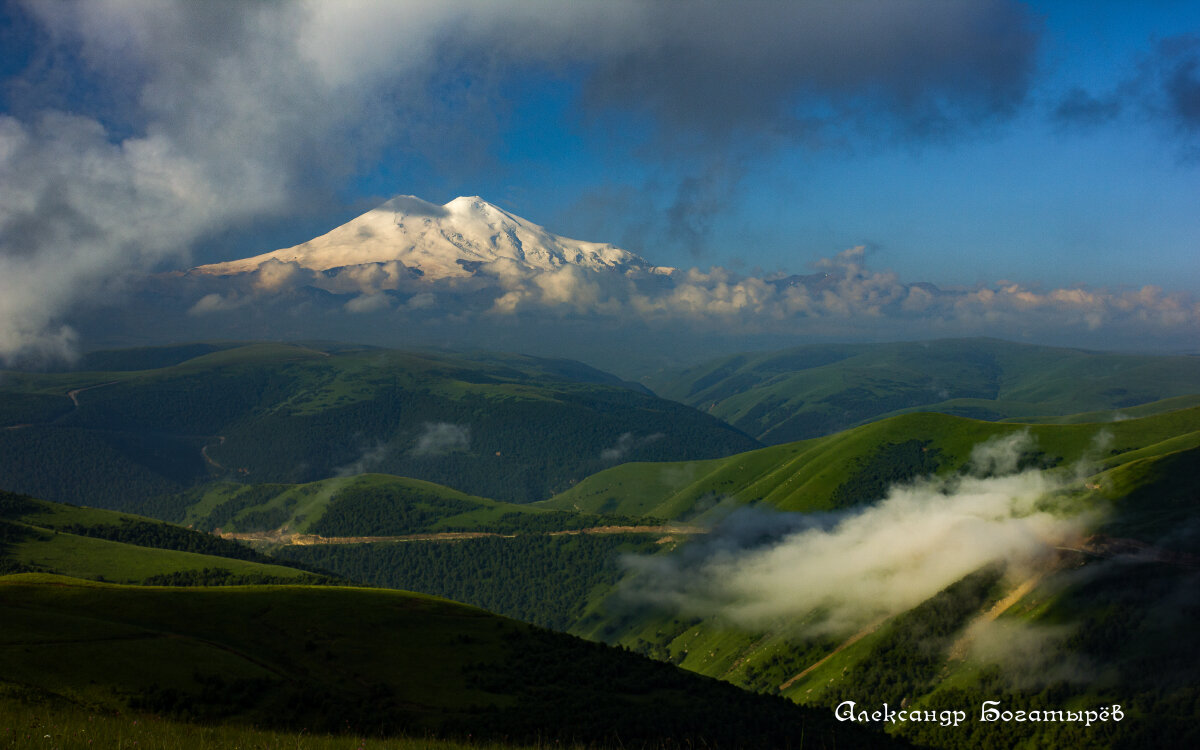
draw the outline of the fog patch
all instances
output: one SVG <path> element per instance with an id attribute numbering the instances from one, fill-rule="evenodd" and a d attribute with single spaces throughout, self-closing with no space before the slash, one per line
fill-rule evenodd
<path id="1" fill-rule="evenodd" d="M 1033 449 L 1035 442 L 1027 428 L 1023 431 L 993 438 L 976 445 L 971 451 L 969 465 L 972 471 L 980 476 L 1008 475 L 1016 472 L 1023 458 Z"/>
<path id="2" fill-rule="evenodd" d="M 391 446 L 386 443 L 381 442 L 366 450 L 354 461 L 348 464 L 337 467 L 333 471 L 334 477 L 349 477 L 363 474 L 380 465 L 387 459 L 391 452 Z"/>
<path id="3" fill-rule="evenodd" d="M 346 303 L 344 307 L 348 312 L 355 313 L 369 313 L 389 309 L 390 307 L 390 299 L 386 294 L 380 293 L 373 294 L 363 294 L 353 298 Z"/>
<path id="4" fill-rule="evenodd" d="M 1002 563 L 1014 568 L 1031 568 L 1057 547 L 1079 538 L 1095 517 L 1065 508 L 1052 497 L 1071 480 L 1063 474 L 1031 469 L 999 476 L 966 475 L 926 479 L 890 489 L 882 502 L 837 513 L 799 514 L 750 509 L 734 512 L 704 540 L 671 556 L 629 557 L 625 564 L 635 572 L 624 592 L 635 600 L 676 609 L 685 616 L 716 616 L 737 627 L 756 629 L 804 620 L 811 634 L 840 633 L 910 609 L 984 565 Z M 1031 443 L 1027 433 L 1016 433 L 976 447 L 973 470 L 1013 469 Z"/>
<path id="5" fill-rule="evenodd" d="M 442 422 L 432 423 L 426 422 L 413 447 L 410 451 L 410 455 L 420 457 L 439 456 L 459 451 L 465 451 L 469 449 L 470 439 L 470 426 Z"/>
<path id="6" fill-rule="evenodd" d="M 631 432 L 627 432 L 620 435 L 615 445 L 601 451 L 600 458 L 604 461 L 613 462 L 621 460 L 635 450 L 665 437 L 664 433 L 656 433 L 641 437 L 637 437 Z"/>
<path id="7" fill-rule="evenodd" d="M 1082 656 L 1065 650 L 1066 641 L 1077 629 L 1071 624 L 1038 624 L 1002 617 L 994 620 L 978 620 L 967 627 L 964 637 L 968 642 L 966 656 L 972 660 L 1002 667 L 1011 687 L 1020 690 L 1036 690 L 1055 682 L 1090 682 L 1097 677 L 1095 666 Z"/>
<path id="8" fill-rule="evenodd" d="M 196 316 L 219 312 L 224 312 L 235 309 L 245 304 L 247 298 L 239 298 L 235 293 L 231 293 L 227 296 L 216 293 L 211 293 L 202 297 L 188 309 L 188 315 Z"/>

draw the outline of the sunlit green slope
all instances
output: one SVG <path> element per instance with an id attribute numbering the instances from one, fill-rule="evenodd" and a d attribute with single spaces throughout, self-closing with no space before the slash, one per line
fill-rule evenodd
<path id="1" fill-rule="evenodd" d="M 563 530 L 617 523 L 629 523 L 634 519 L 551 509 L 538 505 L 510 503 L 470 495 L 431 482 L 382 474 L 362 474 L 301 484 L 243 484 L 231 482 L 211 483 L 178 495 L 161 498 L 147 508 L 155 514 L 198 529 L 240 533 L 278 531 L 284 534 L 316 534 L 329 537 L 388 536 L 449 532 L 508 533 Z"/>
<path id="2" fill-rule="evenodd" d="M 989 439 L 1027 432 L 1034 443 L 1024 463 L 1047 467 L 1087 461 L 1102 467 L 1118 465 L 1143 455 L 1200 445 L 1200 408 L 1192 408 L 1110 423 L 1046 424 L 1028 425 L 988 422 L 932 413 L 903 414 L 825 437 L 765 448 L 722 459 L 665 464 L 629 463 L 597 473 L 539 506 L 582 511 L 654 516 L 681 520 L 717 517 L 731 507 L 762 503 L 779 510 L 798 511 L 826 510 L 868 502 L 882 497 L 888 485 L 925 475 L 959 470 L 968 460 L 975 446 Z"/>
<path id="3" fill-rule="evenodd" d="M 237 543 L 151 519 L 104 510 L 48 502 L 0 491 L 0 572 L 38 571 L 113 582 L 205 583 L 218 584 L 257 582 L 315 583 L 329 580 L 327 576 L 315 575 L 265 557 Z"/>

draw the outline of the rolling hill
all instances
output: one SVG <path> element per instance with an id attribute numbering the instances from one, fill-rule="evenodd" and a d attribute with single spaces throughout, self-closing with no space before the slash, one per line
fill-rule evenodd
<path id="1" fill-rule="evenodd" d="M 445 600 L 403 592 L 321 586 L 330 579 L 278 564 L 241 545 L 169 524 L 105 510 L 67 506 L 3 492 L 0 505 L 0 721 L 39 705 L 36 722 L 71 723 L 75 706 L 92 712 L 82 732 L 105 727 L 104 715 L 118 712 L 178 722 L 157 730 L 125 730 L 125 734 L 195 736 L 188 722 L 310 733 L 352 733 L 360 737 L 432 736 L 490 738 L 504 745 L 569 741 L 601 746 L 663 747 L 686 741 L 714 747 L 787 746 L 796 730 L 825 747 L 849 741 L 866 746 L 889 746 L 886 737 L 838 725 L 822 712 L 804 711 L 617 650 L 546 631 Z"/>
<path id="2" fill-rule="evenodd" d="M 0 572 L 43 572 L 116 583 L 206 584 L 265 583 L 331 583 L 330 576 L 314 574 L 260 554 L 240 544 L 164 522 L 111 511 L 60 504 L 0 491 Z"/>
<path id="3" fill-rule="evenodd" d="M 1176 645 L 1188 641 L 1200 556 L 1200 412 L 1191 409 L 1105 425 L 1014 426 L 936 415 L 904 415 L 825 438 L 693 466 L 690 481 L 659 479 L 649 500 L 624 491 L 647 466 L 627 466 L 596 476 L 551 503 L 691 516 L 717 492 L 727 522 L 671 553 L 628 568 L 622 585 L 603 603 L 592 602 L 573 632 L 628 646 L 660 659 L 752 689 L 781 694 L 803 704 L 830 708 L 847 700 L 943 710 L 982 706 L 984 700 L 1000 700 L 1007 709 L 1089 709 L 1121 704 L 1131 719 L 1096 730 L 1067 722 L 1021 725 L 972 721 L 964 733 L 918 723 L 889 728 L 914 742 L 946 747 L 1013 746 L 1023 743 L 1101 747 L 1188 743 L 1194 737 L 1194 676 L 1200 664 Z M 915 602 L 888 609 L 889 592 L 922 581 L 927 558 L 944 565 L 1003 537 L 1028 514 L 1047 514 L 1038 534 L 1065 523 L 1073 528 L 1033 556 L 1005 554 L 971 569 Z M 916 438 L 941 479 L 888 493 L 888 499 L 848 508 L 834 503 L 842 486 L 862 488 L 866 498 L 882 495 L 891 479 L 873 457 L 888 456 L 903 485 L 914 453 L 887 450 L 886 434 Z M 963 473 L 970 458 L 963 441 L 1022 435 L 1027 429 L 1035 447 L 994 477 Z M 798 514 L 732 512 L 755 505 L 809 511 Z M 1035 485 L 1036 504 L 1017 512 L 1021 488 Z M 797 452 L 791 463 L 767 458 L 790 447 Z M 665 477 L 687 474 L 678 465 L 660 468 Z M 970 518 L 980 503 L 990 508 L 986 520 Z M 990 493 L 1006 498 L 1000 506 L 981 500 Z"/>
<path id="4" fill-rule="evenodd" d="M 1190 396 L 1193 406 L 1200 391 L 1200 357 L 1129 355 L 1027 345 L 991 339 L 961 339 L 889 344 L 814 345 L 770 352 L 733 355 L 679 371 L 665 371 L 645 380 L 655 392 L 711 413 L 766 443 L 774 444 L 821 436 L 902 412 L 933 411 L 978 419 L 1023 421 L 1088 412 L 1103 412 L 1103 422 L 1123 418 L 1128 409 L 1168 398 Z"/>
<path id="5" fill-rule="evenodd" d="M 712 677 L 830 711 L 843 700 L 969 712 L 968 729 L 911 724 L 888 729 L 914 741 L 944 748 L 1045 742 L 1058 746 L 1152 746 L 1163 737 L 1194 737 L 1195 659 L 1181 656 L 1174 645 L 1187 641 L 1200 553 L 1200 473 L 1200 412 L 1194 407 L 1115 422 L 1020 425 L 933 414 L 904 414 L 830 436 L 709 461 L 663 464 L 629 463 L 601 472 L 538 507 L 652 516 L 709 526 L 708 534 L 606 540 L 609 546 L 566 547 L 562 538 L 528 536 L 444 544 L 434 542 L 286 547 L 278 555 L 388 584 L 437 591 L 529 618 L 532 611 L 573 633 L 617 644 Z M 894 610 L 848 609 L 840 597 L 876 575 L 895 584 L 925 576 L 918 561 L 927 556 L 944 562 L 1012 535 L 1012 524 L 1035 533 L 1065 534 L 1036 544 L 1037 554 L 983 555 L 939 586 Z M 1071 724 L 985 725 L 975 720 L 983 700 L 998 700 L 1011 707 L 1082 710 L 1122 704 L 1128 721 L 1098 729 Z M 838 581 L 825 604 L 808 611 L 798 604 L 777 617 L 739 618 L 738 601 L 767 605 L 826 577 Z M 802 554 L 873 516 L 896 521 L 865 540 L 848 537 L 812 558 Z M 754 579 L 727 600 L 719 583 L 744 578 L 764 566 L 785 583 L 774 599 L 753 594 L 773 578 Z M 531 601 L 512 594 L 515 579 L 555 588 L 555 595 Z M 884 568 L 868 561 L 906 543 L 912 550 Z M 1008 446 L 1010 462 L 987 463 L 981 446 Z M 942 526 L 970 531 L 961 546 Z M 861 580 L 840 576 L 838 566 L 863 570 Z M 847 617 L 829 626 L 829 607 Z M 792 538 L 811 539 L 805 546 L 788 546 Z M 897 505 L 908 512 L 881 515 Z"/>
<path id="6" fill-rule="evenodd" d="M 71 411 L 41 421 L 51 431 L 77 416 L 94 396 L 112 415 L 134 403 L 130 425 L 171 401 L 153 389 L 191 372 L 257 377 L 247 406 L 195 451 L 208 466 L 191 486 L 145 500 L 145 511 L 203 529 L 256 535 L 260 545 L 245 565 L 290 561 L 359 582 L 436 594 L 621 647 L 751 691 L 777 694 L 827 719 L 844 701 L 969 714 L 963 727 L 918 722 L 874 727 L 929 746 L 1150 746 L 1197 741 L 1194 678 L 1200 665 L 1184 648 L 1197 610 L 1195 587 L 1200 569 L 1200 406 L 1186 393 L 1193 360 L 1042 351 L 1001 379 L 1019 399 L 971 397 L 992 404 L 986 420 L 905 407 L 841 431 L 793 442 L 676 461 L 639 460 L 658 442 L 616 432 L 597 470 L 541 502 L 513 503 L 484 492 L 375 471 L 402 451 L 411 462 L 424 433 L 343 466 L 345 476 L 257 480 L 228 466 L 236 429 L 269 443 L 258 425 L 274 413 L 298 420 L 363 402 L 378 405 L 372 350 L 219 345 L 208 351 L 138 352 L 129 358 L 158 368 L 19 375 L 7 381 L 12 407 L 35 413 L 65 387 Z M 561 688 L 560 661 L 578 660 L 540 635 L 501 637 L 547 656 L 519 666 L 474 631 L 464 639 L 516 677 L 477 702 L 448 657 L 452 699 L 415 708 L 405 692 L 377 679 L 354 650 L 352 673 L 325 675 L 312 659 L 324 643 L 286 658 L 239 633 L 233 640 L 200 617 L 200 645 L 217 644 L 226 655 L 252 653 L 277 676 L 231 670 L 242 682 L 226 684 L 205 673 L 91 687 L 101 704 L 186 717 L 178 706 L 197 706 L 222 720 L 291 727 L 278 705 L 298 705 L 349 678 L 348 698 L 401 727 L 525 737 L 536 724 L 566 737 L 599 736 L 559 723 L 558 714 L 600 717 L 594 727 L 629 720 L 620 737 L 663 738 L 646 732 L 639 698 L 587 697 L 587 691 L 546 703 Z M 178 570 L 171 584 L 199 578 L 178 556 L 207 535 L 145 528 L 150 521 L 18 499 L 3 526 L 4 559 L 44 570 L 130 582 L 154 580 L 137 554 Z M 382 352 L 396 392 L 418 390 L 434 402 L 481 399 L 496 411 L 542 398 L 567 404 L 577 430 L 604 409 L 573 411 L 579 391 L 649 395 L 562 362 Z M 1028 723 L 978 721 L 985 699 L 1012 709 L 1083 712 L 1121 706 L 1125 720 L 1087 727 L 1069 720 Z M 115 612 L 159 612 L 146 620 L 105 623 L 193 639 L 163 611 L 194 612 L 185 598 L 164 605 L 123 598 Z M 301 588 L 241 588 L 269 628 L 291 605 Z M 334 607 L 380 624 L 367 592 L 348 588 Z M 438 439 L 448 455 L 473 453 L 477 434 L 444 429 Z M 169 536 L 175 549 L 129 551 L 121 536 Z M 962 358 L 996 342 L 939 342 L 933 355 Z M 309 630 L 321 631 L 324 605 L 307 598 Z M 126 382 L 148 398 L 98 399 Z M 16 610 L 37 610 L 43 594 L 21 593 Z M 264 696 L 222 705 L 215 694 L 249 696 L 250 685 Z M 61 695 L 54 686 L 23 682 L 19 690 Z M 168 442 L 167 432 L 144 431 L 145 446 Z M 1012 420 L 1031 404 L 1045 410 L 1023 422 Z M 673 707 L 668 691 L 644 699 Z M 81 612 L 55 609 L 66 623 Z M 611 699 L 618 708 L 583 709 Z M 275 386 L 290 398 L 265 399 Z M 528 411 L 503 411 L 511 421 Z"/>
<path id="7" fill-rule="evenodd" d="M 105 710 L 142 711 L 189 720 L 374 736 L 413 735 L 472 736 L 518 742 L 551 741 L 618 742 L 625 747 L 695 742 L 714 747 L 784 747 L 801 734 L 817 747 L 889 745 L 887 738 L 853 727 L 839 726 L 830 715 L 750 693 L 618 650 L 538 629 L 453 602 L 406 592 L 304 586 L 177 588 L 119 586 L 44 575 L 23 574 L 0 577 L 0 605 L 5 625 L 0 634 L 0 682 L 30 699 L 55 699 Z"/>
<path id="8" fill-rule="evenodd" d="M 217 479 L 293 483 L 379 471 L 438 482 L 467 493 L 520 502 L 543 499 L 601 468 L 623 461 L 714 457 L 754 447 L 757 442 L 722 422 L 579 363 L 508 355 L 455 355 L 334 346 L 276 344 L 222 346 L 193 357 L 194 349 L 175 347 L 156 357 L 153 350 L 132 350 L 123 366 L 120 353 L 90 357 L 112 369 L 104 371 L 49 373 L 6 372 L 0 385 L 0 488 L 60 501 L 138 511 L 149 499 Z M 147 364 L 162 365 L 142 371 L 123 368 Z"/>
<path id="9" fill-rule="evenodd" d="M 761 504 L 782 511 L 822 511 L 847 507 L 880 499 L 891 485 L 925 475 L 958 471 L 970 460 L 973 447 L 988 440 L 1027 434 L 1031 443 L 1023 460 L 1027 465 L 1068 466 L 1085 459 L 1107 468 L 1159 451 L 1200 446 L 1200 406 L 1111 423 L 1031 424 L 996 423 L 933 413 L 902 414 L 824 437 L 764 448 L 726 458 L 703 461 L 667 463 L 629 463 L 600 472 L 538 506 L 637 516 L 643 514 L 671 520 L 714 518 L 734 507 Z"/>
<path id="10" fill-rule="evenodd" d="M 595 526 L 637 523 L 641 519 L 553 509 L 534 504 L 511 503 L 473 496 L 431 482 L 382 474 L 370 473 L 300 484 L 243 484 L 225 481 L 206 484 L 180 494 L 161 498 L 149 507 L 156 516 L 205 531 L 221 533 L 292 535 L 316 535 L 335 537 L 389 536 L 457 532 L 508 534 L 524 532 L 561 531 Z"/>

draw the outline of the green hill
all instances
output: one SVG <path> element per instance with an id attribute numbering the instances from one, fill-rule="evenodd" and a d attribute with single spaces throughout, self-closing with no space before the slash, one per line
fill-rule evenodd
<path id="1" fill-rule="evenodd" d="M 932 411 L 979 419 L 1021 421 L 1099 411 L 1106 422 L 1122 418 L 1130 408 L 1184 395 L 1194 399 L 1200 392 L 1200 358 L 1192 356 L 1143 356 L 1035 346 L 988 339 L 965 339 L 893 344 L 816 345 L 771 352 L 734 355 L 679 371 L 659 373 L 646 381 L 657 394 L 683 402 L 719 417 L 764 442 L 774 444 L 821 436 L 902 412 Z M 1177 402 L 1162 408 L 1180 408 Z"/>
<path id="2" fill-rule="evenodd" d="M 1200 410 L 1195 407 L 1103 424 L 1067 418 L 1063 424 L 1015 425 L 934 414 L 901 415 L 818 439 L 702 462 L 622 465 L 596 475 L 539 507 L 656 516 L 709 524 L 725 519 L 757 523 L 756 537 L 736 526 L 689 537 L 605 539 L 567 546 L 564 538 L 530 536 L 457 543 L 371 544 L 282 548 L 277 554 L 379 582 L 440 592 L 561 627 L 754 690 L 775 693 L 830 713 L 841 701 L 969 712 L 965 727 L 911 724 L 890 729 L 922 743 L 941 747 L 1020 746 L 1140 747 L 1196 740 L 1194 676 L 1200 663 L 1179 648 L 1189 642 L 1200 547 Z M 769 547 L 814 517 L 832 523 L 871 511 L 892 483 L 935 474 L 934 496 L 954 497 L 956 482 L 975 477 L 1003 482 L 1021 468 L 1040 470 L 1048 479 L 1040 510 L 1079 522 L 1078 536 L 1038 558 L 981 567 L 894 615 L 820 628 L 822 612 L 794 613 L 775 622 L 740 624 L 702 596 L 723 568 L 706 569 L 706 563 Z M 1097 728 L 1072 724 L 981 724 L 976 718 L 984 700 L 1001 700 L 1007 708 L 1082 710 L 1122 704 L 1126 722 Z M 874 546 L 914 541 L 910 576 L 917 576 L 919 556 L 933 552 L 920 538 L 954 515 L 950 506 L 928 526 L 896 528 L 895 537 L 879 535 Z M 1015 439 L 1011 466 L 967 471 L 973 450 Z M 830 549 L 821 563 L 836 567 L 843 553 L 865 555 L 848 549 Z M 795 586 L 830 570 L 793 571 Z M 672 576 L 639 581 L 646 571 L 665 570 Z M 681 576 L 694 576 L 686 589 L 673 590 Z M 893 572 L 898 586 L 906 579 L 903 568 Z M 730 514 L 736 508 L 753 509 L 756 515 Z M 629 568 L 630 555 L 644 562 Z"/>
<path id="3" fill-rule="evenodd" d="M 630 463 L 599 473 L 549 501 L 520 507 L 530 510 L 557 509 L 585 523 L 598 512 L 658 523 L 663 519 L 709 527 L 739 508 L 799 512 L 853 510 L 883 497 L 890 485 L 930 474 L 952 477 L 963 471 L 976 445 L 1000 438 L 1022 437 L 1028 441 L 1018 464 L 1028 467 L 1057 467 L 1058 473 L 1101 472 L 1091 484 L 1107 483 L 1113 502 L 1129 503 L 1146 491 L 1160 492 L 1165 485 L 1156 480 L 1153 490 L 1138 490 L 1147 476 L 1153 461 L 1176 452 L 1186 460 L 1190 448 L 1200 447 L 1200 410 L 1189 409 L 1119 423 L 1018 426 L 932 414 L 903 415 L 824 438 L 709 461 L 662 464 Z M 559 536 L 540 534 L 535 527 L 519 537 L 464 540 L 450 544 L 440 541 L 279 547 L 273 554 L 363 582 L 439 594 L 533 622 L 594 637 L 613 638 L 620 631 L 602 604 L 626 574 L 620 562 L 629 554 L 668 553 L 690 537 L 677 533 Z M 1182 499 L 1180 509 L 1141 514 L 1136 537 L 1151 538 L 1144 527 L 1152 520 L 1162 529 L 1180 524 L 1187 505 Z M 1125 536 L 1119 523 L 1104 532 Z M 1181 477 L 1190 475 L 1182 466 L 1170 464 Z"/>
<path id="4" fill-rule="evenodd" d="M 405 592 L 293 586 L 172 589 L 90 583 L 62 577 L 26 574 L 0 577 L 0 686 L 31 698 L 51 698 L 110 711 L 144 711 L 185 720 L 373 736 L 428 735 L 488 737 L 517 742 L 619 742 L 621 746 L 785 747 L 802 735 L 806 747 L 871 746 L 887 739 L 836 722 L 826 712 L 805 710 L 783 701 L 754 695 L 622 651 L 538 629 L 453 602 Z"/>
<path id="5" fill-rule="evenodd" d="M 599 472 L 537 507 L 637 516 L 643 514 L 674 520 L 690 520 L 718 517 L 729 508 L 761 503 L 781 511 L 830 510 L 878 500 L 889 485 L 929 474 L 953 472 L 964 467 L 976 445 L 991 439 L 1027 432 L 1033 444 L 1024 460 L 1028 465 L 1059 466 L 1089 459 L 1102 467 L 1118 465 L 1142 455 L 1200 445 L 1200 406 L 1111 423 L 1037 424 L 1028 425 L 989 422 L 933 413 L 902 414 L 824 437 L 761 449 L 721 459 L 660 464 L 630 463 Z"/>
<path id="6" fill-rule="evenodd" d="M 328 579 L 276 564 L 253 550 L 200 532 L 118 512 L 47 502 L 0 492 L 0 571 L 41 571 L 0 577 L 0 720 L 14 714 L 9 702 L 46 706 L 47 728 L 74 721 L 71 705 L 105 713 L 156 715 L 174 720 L 126 733 L 150 739 L 163 732 L 183 748 L 200 731 L 186 722 L 267 728 L 283 731 L 354 733 L 359 736 L 430 735 L 502 739 L 506 743 L 574 741 L 624 747 L 668 747 L 684 741 L 712 747 L 784 746 L 798 730 L 820 747 L 845 742 L 881 744 L 887 739 L 840 726 L 823 713 L 801 711 L 619 651 L 547 632 L 447 601 L 402 592 L 289 585 L 254 586 L 247 583 L 312 583 Z M 76 576 L 105 581 L 172 584 L 170 588 L 87 583 Z M 247 730 L 208 730 L 204 737 L 231 736 L 245 742 Z M 522 515 L 541 518 L 561 514 L 527 509 Z M 506 505 L 483 500 L 485 512 Z M 529 591 L 546 589 L 525 578 Z M 29 708 L 15 710 L 27 722 Z"/>
<path id="7" fill-rule="evenodd" d="M 1197 741 L 1194 675 L 1200 672 L 1200 661 L 1189 648 L 1200 552 L 1200 411 L 1190 409 L 1106 425 L 1072 424 L 1028 427 L 1041 453 L 1027 453 L 1029 467 L 1054 465 L 1046 475 L 1059 478 L 1038 503 L 1044 512 L 1082 519 L 1076 539 L 1037 559 L 983 567 L 912 607 L 881 619 L 863 615 L 828 627 L 821 608 L 791 611 L 786 618 L 738 624 L 715 596 L 708 576 L 732 576 L 738 556 L 771 567 L 773 557 L 750 555 L 756 546 L 776 546 L 798 518 L 758 515 L 759 537 L 750 542 L 720 528 L 632 570 L 675 572 L 639 583 L 639 572 L 626 573 L 626 591 L 590 605 L 572 631 L 622 645 L 697 672 L 829 710 L 844 701 L 943 710 L 967 708 L 975 713 L 962 732 L 924 723 L 889 728 L 916 742 L 940 747 L 1017 746 L 1100 747 L 1189 746 Z M 761 501 L 776 507 L 807 510 L 832 508 L 830 487 L 871 484 L 844 469 L 869 466 L 894 429 L 924 441 L 948 479 L 960 470 L 967 440 L 1012 433 L 1013 427 L 935 415 L 909 415 L 795 445 L 794 464 L 773 474 L 769 457 L 785 455 L 785 445 L 694 467 L 689 481 L 661 482 L 651 500 L 617 494 L 649 466 L 627 466 L 593 478 L 595 493 L 585 483 L 551 502 L 585 506 L 613 498 L 616 509 L 648 506 L 657 514 L 675 508 L 685 516 L 705 506 L 698 501 L 740 471 L 741 481 L 726 488 L 725 507 Z M 838 566 L 856 566 L 892 545 L 913 547 L 909 569 L 864 569 L 863 578 L 894 574 L 897 587 L 920 576 L 920 556 L 940 553 L 920 536 L 937 532 L 936 500 L 909 512 L 930 514 L 925 524 L 871 537 L 880 551 L 850 548 L 853 537 L 818 561 L 796 555 L 821 571 L 776 569 L 800 589 L 809 576 L 834 575 Z M 1120 703 L 1128 714 L 1125 723 L 1086 728 L 1074 723 L 986 725 L 974 720 L 985 700 L 1001 700 L 1007 709 L 1091 709 Z M 824 483 L 804 470 L 814 463 L 838 478 Z M 839 440 L 859 447 L 858 457 L 836 453 Z M 949 480 L 936 491 L 953 494 L 955 485 Z M 789 480 L 806 490 L 785 492 Z M 1074 463 L 1093 452 L 1092 464 Z M 847 580 L 848 591 L 862 581 Z"/>
<path id="8" fill-rule="evenodd" d="M 319 583 L 331 580 L 260 554 L 240 544 L 159 521 L 111 511 L 53 503 L 0 491 L 0 572 L 34 571 L 125 583 L 216 584 L 281 582 Z"/>
<path id="9" fill-rule="evenodd" d="M 200 530 L 245 533 L 278 531 L 282 534 L 315 534 L 327 537 L 387 536 L 452 532 L 484 532 L 502 534 L 557 531 L 638 522 L 630 517 L 578 513 L 527 504 L 508 503 L 465 494 L 453 489 L 425 481 L 382 474 L 363 474 L 351 477 L 336 478 L 301 484 L 247 484 L 220 482 L 204 485 L 184 493 L 160 498 L 146 507 L 150 513 Z"/>
<path id="10" fill-rule="evenodd" d="M 157 370 L 96 373 L 16 374 L 6 381 L 12 411 L 46 409 L 42 423 L 1 433 L 31 438 L 74 426 L 92 398 L 128 384 L 129 394 L 106 405 L 110 417 L 145 396 L 121 434 L 76 426 L 111 451 L 54 459 L 78 471 L 135 454 L 147 476 L 168 480 L 177 440 L 207 469 L 142 503 L 145 512 L 204 528 L 364 538 L 467 531 L 488 537 L 302 545 L 277 537 L 255 557 L 220 563 L 253 566 L 290 560 L 362 583 L 432 592 L 629 650 L 744 689 L 720 694 L 649 671 L 631 655 L 592 657 L 542 631 L 442 601 L 392 592 L 286 586 L 197 589 L 134 588 L 16 577 L 0 580 L 0 690 L 122 710 L 269 727 L 349 725 L 371 732 L 437 733 L 670 745 L 741 741 L 748 747 L 858 745 L 831 716 L 839 703 L 968 713 L 962 727 L 929 722 L 879 727 L 924 745 L 943 747 L 1156 747 L 1197 745 L 1200 660 L 1190 651 L 1200 557 L 1200 405 L 1190 385 L 1195 359 L 1123 357 L 986 342 L 933 342 L 927 352 L 948 382 L 984 384 L 991 360 L 998 391 L 953 391 L 940 403 L 950 415 L 897 404 L 878 419 L 795 442 L 672 461 L 642 460 L 668 433 L 612 432 L 593 398 L 648 399 L 645 393 L 557 363 L 280 345 L 219 348 Z M 309 481 L 229 461 L 256 435 L 267 468 L 293 436 L 261 427 L 275 417 L 331 453 L 373 424 L 362 403 L 379 409 L 388 390 L 420 404 L 468 403 L 481 421 L 492 409 L 514 418 L 549 402 L 564 423 L 533 422 L 529 460 L 570 427 L 596 457 L 547 501 L 516 504 L 464 485 L 496 455 L 474 455 L 480 432 L 456 417 L 421 419 L 418 407 L 351 462 L 338 463 L 315 448 L 304 456 L 347 471 Z M 13 498 L 0 515 L 0 558 L 8 564 L 120 581 L 199 582 L 212 564 L 212 536 L 102 511 Z M 888 361 L 879 347 L 805 348 L 804 357 L 824 351 L 825 385 L 863 386 L 871 410 L 919 380 L 923 361 L 901 345 Z M 1122 705 L 1123 722 L 980 722 L 980 707 L 995 699 L 1008 709 L 1081 712 Z M 242 376 L 255 382 L 216 434 L 137 415 L 187 413 L 193 391 L 210 419 L 224 406 L 204 393 L 237 394 Z M 745 703 L 745 691 L 776 694 L 805 707 L 802 744 Z M 453 489 L 437 478 L 372 473 L 455 456 L 473 459 Z M 139 646 L 155 663 L 135 675 L 121 672 Z M 49 404 L 69 390 L 82 405 L 58 414 Z M 449 452 L 438 457 L 412 455 L 425 437 Z M 67 644 L 44 671 L 33 665 L 53 644 Z M 227 569 L 218 582 L 250 581 L 255 572 Z M 606 523 L 642 527 L 599 534 L 581 530 Z M 419 679 L 432 660 L 446 669 L 428 684 Z M 433 615 L 418 625 L 396 613 L 412 610 Z M 349 433 L 329 414 L 361 418 Z M 398 385 L 369 385 L 384 367 Z M 563 465 L 544 461 L 538 470 L 547 478 Z M 162 538 L 157 550 L 129 542 Z"/>
<path id="11" fill-rule="evenodd" d="M 90 355 L 89 361 L 112 368 L 104 371 L 50 373 L 4 372 L 0 386 L 0 488 L 54 500 L 140 512 L 147 501 L 217 479 L 259 483 L 297 483 L 377 471 L 437 482 L 470 494 L 518 502 L 543 499 L 598 470 L 626 460 L 667 460 L 721 456 L 757 446 L 755 441 L 718 420 L 578 363 L 509 355 L 471 355 L 277 344 L 202 345 Z M 155 369 L 133 370 L 128 367 L 162 364 Z"/>

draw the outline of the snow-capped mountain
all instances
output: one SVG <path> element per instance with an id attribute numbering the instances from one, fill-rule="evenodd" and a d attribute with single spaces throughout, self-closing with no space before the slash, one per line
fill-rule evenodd
<path id="1" fill-rule="evenodd" d="M 230 275 L 252 272 L 272 260 L 322 272 L 345 267 L 398 262 L 429 280 L 472 275 L 480 266 L 507 260 L 526 270 L 552 270 L 571 265 L 595 271 L 669 273 L 672 269 L 654 267 L 635 254 L 606 243 L 587 242 L 562 237 L 475 196 L 459 197 L 441 207 L 412 196 L 398 196 L 321 236 L 295 246 L 244 259 L 199 266 L 192 272 L 213 275 Z"/>

